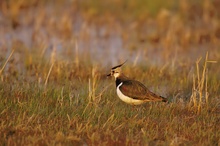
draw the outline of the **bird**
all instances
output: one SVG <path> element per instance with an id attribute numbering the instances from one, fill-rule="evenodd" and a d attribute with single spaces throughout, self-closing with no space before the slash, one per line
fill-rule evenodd
<path id="1" fill-rule="evenodd" d="M 114 76 L 116 85 L 116 91 L 119 98 L 124 102 L 131 105 L 140 105 L 147 102 L 156 101 L 166 102 L 168 101 L 167 98 L 160 96 L 150 91 L 145 85 L 140 82 L 136 80 L 133 80 L 124 75 L 121 70 L 122 65 L 124 65 L 126 61 L 125 62 L 121 64 L 114 67 L 112 67 L 110 73 L 106 76 Z"/>

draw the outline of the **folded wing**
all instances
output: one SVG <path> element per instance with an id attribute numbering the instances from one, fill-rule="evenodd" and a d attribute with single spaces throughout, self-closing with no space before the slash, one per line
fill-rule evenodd
<path id="1" fill-rule="evenodd" d="M 140 100 L 153 101 L 163 101 L 164 99 L 164 98 L 155 94 L 150 91 L 141 83 L 137 81 L 131 80 L 125 80 L 127 81 L 123 81 L 122 87 L 121 85 L 119 88 L 123 94 L 134 99 Z"/>

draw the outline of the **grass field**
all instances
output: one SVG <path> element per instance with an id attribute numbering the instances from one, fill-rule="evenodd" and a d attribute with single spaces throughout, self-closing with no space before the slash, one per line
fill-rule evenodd
<path id="1" fill-rule="evenodd" d="M 143 0 L 136 2 L 131 0 L 95 1 L 65 1 L 59 0 L 51 1 L 25 0 L 17 2 L 11 0 L 0 2 L 0 111 L 0 145 L 147 145 L 151 146 L 158 145 L 205 145 L 220 146 L 220 34 L 220 4 L 217 0 L 189 1 L 171 1 L 167 2 L 159 0 L 152 2 L 148 0 Z M 169 103 L 158 102 L 154 103 L 147 103 L 140 106 L 133 106 L 123 103 L 116 95 L 114 79 L 106 76 L 112 67 L 121 63 L 128 60 L 122 69 L 126 75 L 143 83 L 152 91 L 168 98 Z"/>

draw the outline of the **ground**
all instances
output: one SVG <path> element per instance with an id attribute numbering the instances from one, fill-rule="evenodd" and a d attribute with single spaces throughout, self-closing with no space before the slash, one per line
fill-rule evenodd
<path id="1" fill-rule="evenodd" d="M 199 145 L 220 145 L 220 139 L 220 63 L 220 19 L 219 1 L 198 0 L 192 1 L 186 0 L 178 2 L 174 1 L 165 2 L 160 0 L 151 1 L 143 0 L 136 2 L 131 0 L 95 1 L 65 1 L 59 0 L 51 1 L 25 0 L 17 2 L 10 0 L 0 2 L 0 125 L 0 145 L 7 145 Z M 138 106 L 127 105 L 117 97 L 114 79 L 106 76 L 112 67 L 121 63 L 128 60 L 122 68 L 123 73 L 131 78 L 139 81 L 146 85 L 151 91 L 168 98 L 169 103 L 157 102 L 151 102 Z"/>

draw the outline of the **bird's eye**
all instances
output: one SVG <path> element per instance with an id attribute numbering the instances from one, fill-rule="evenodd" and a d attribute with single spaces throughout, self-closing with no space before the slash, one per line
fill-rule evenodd
<path id="1" fill-rule="evenodd" d="M 115 73 L 115 71 L 111 71 L 114 73 Z"/>

